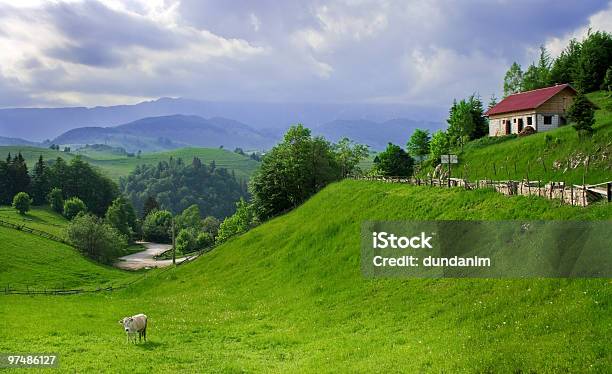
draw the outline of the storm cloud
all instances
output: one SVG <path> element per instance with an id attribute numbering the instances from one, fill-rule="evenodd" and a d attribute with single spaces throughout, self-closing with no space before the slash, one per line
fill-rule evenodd
<path id="1" fill-rule="evenodd" d="M 453 98 L 478 93 L 484 96 L 500 92 L 504 72 L 514 60 L 526 65 L 536 58 L 538 46 L 545 44 L 555 55 L 570 37 L 582 37 L 589 27 L 612 31 L 612 7 L 610 3 L 592 0 L 578 2 L 481 0 L 385 1 L 350 0 L 316 1 L 172 1 L 116 0 L 51 2 L 37 1 L 13 2 L 0 0 L 0 107 L 25 106 L 99 105 L 135 102 L 165 96 L 226 101 L 401 103 L 431 107 L 446 107 Z"/>

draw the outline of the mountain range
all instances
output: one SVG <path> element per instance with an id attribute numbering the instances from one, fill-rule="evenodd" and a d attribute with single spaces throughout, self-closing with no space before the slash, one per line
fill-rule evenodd
<path id="1" fill-rule="evenodd" d="M 324 136 L 333 142 L 344 136 L 377 149 L 383 148 L 389 142 L 404 144 L 415 127 L 433 130 L 443 127 L 441 123 L 433 121 L 428 118 L 443 118 L 436 111 L 395 104 L 313 104 L 283 103 L 219 103 L 184 99 L 163 98 L 131 105 L 86 108 L 82 107 L 64 108 L 24 108 L 0 109 L 0 145 L 31 144 L 40 142 L 44 145 L 52 143 L 63 145 L 104 144 L 122 147 L 129 151 L 154 151 L 170 149 L 189 145 L 207 147 L 240 147 L 246 149 L 266 149 L 276 143 L 291 124 L 302 123 L 311 128 L 315 134 Z"/>

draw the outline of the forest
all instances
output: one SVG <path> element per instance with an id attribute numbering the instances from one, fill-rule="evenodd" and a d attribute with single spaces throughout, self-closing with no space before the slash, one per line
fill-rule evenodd
<path id="1" fill-rule="evenodd" d="M 168 210 L 175 214 L 179 213 L 193 205 L 197 205 L 201 213 L 207 216 L 212 216 L 222 219 L 235 211 L 235 202 L 247 196 L 247 190 L 246 181 L 236 178 L 233 173 L 224 168 L 218 168 L 213 161 L 207 165 L 202 163 L 200 159 L 195 156 L 190 163 L 186 163 L 180 158 L 171 158 L 167 161 L 162 161 L 154 165 L 139 165 L 127 177 L 120 180 L 120 188 L 122 192 L 132 203 L 135 209 L 143 215 L 147 199 L 153 197 L 162 209 Z"/>

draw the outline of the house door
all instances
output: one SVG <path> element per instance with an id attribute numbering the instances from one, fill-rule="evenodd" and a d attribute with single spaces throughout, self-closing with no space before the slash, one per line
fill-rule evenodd
<path id="1" fill-rule="evenodd" d="M 505 134 L 507 135 L 511 134 L 511 122 L 508 120 L 506 120 L 505 123 Z"/>
<path id="2" fill-rule="evenodd" d="M 523 118 L 519 118 L 518 121 L 518 133 L 520 133 L 523 129 L 524 125 L 523 120 Z"/>

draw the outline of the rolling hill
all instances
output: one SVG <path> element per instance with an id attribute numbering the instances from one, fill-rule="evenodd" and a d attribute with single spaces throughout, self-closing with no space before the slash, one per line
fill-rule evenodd
<path id="1" fill-rule="evenodd" d="M 7 287 L 22 289 L 29 287 L 34 287 L 40 290 L 45 289 L 95 288 L 101 286 L 117 285 L 134 278 L 137 274 L 123 272 L 110 267 L 104 266 L 83 256 L 75 249 L 67 245 L 19 230 L 5 227 L 0 223 L 0 289 Z M 11 207 L 0 207 L 0 220 L 6 222 L 42 231 L 60 237 L 64 237 L 64 230 L 68 224 L 67 220 L 47 207 L 36 207 L 24 215 L 20 215 Z"/>
<path id="2" fill-rule="evenodd" d="M 572 126 L 564 126 L 554 130 L 538 133 L 525 137 L 487 137 L 470 142 L 465 145 L 463 152 L 459 151 L 459 165 L 455 166 L 453 176 L 458 177 L 462 175 L 470 179 L 518 180 L 525 179 L 529 175 L 529 180 L 556 181 L 564 181 L 568 183 L 582 184 L 583 175 L 587 184 L 593 184 L 612 180 L 612 99 L 603 92 L 588 94 L 589 99 L 596 103 L 600 109 L 595 112 L 596 120 L 593 137 L 581 140 Z M 424 169 L 425 173 L 431 171 L 431 166 Z"/>
<path id="3" fill-rule="evenodd" d="M 612 292 L 609 279 L 525 279 L 521 280 L 465 279 L 365 279 L 360 273 L 360 229 L 363 220 L 490 219 L 612 219 L 612 204 L 598 204 L 585 208 L 565 206 L 534 197 L 506 197 L 488 190 L 439 189 L 361 181 L 344 181 L 327 187 L 294 211 L 269 221 L 224 244 L 195 261 L 157 277 L 151 277 L 127 290 L 105 294 L 58 297 L 1 296 L 0 319 L 5 322 L 0 334 L 0 351 L 59 352 L 63 371 L 163 372 L 194 371 L 321 372 L 321 368 L 330 372 L 604 372 L 609 370 Z M 149 342 L 139 345 L 126 345 L 124 335 L 116 320 L 142 311 L 150 317 Z M 23 272 L 24 281 L 31 275 Z"/>
<path id="4" fill-rule="evenodd" d="M 127 176 L 138 164 L 156 164 L 160 161 L 167 160 L 171 157 L 180 158 L 186 161 L 190 161 L 195 157 L 200 158 L 203 163 L 209 163 L 214 160 L 217 166 L 233 170 L 239 178 L 248 178 L 257 167 L 259 163 L 246 156 L 241 155 L 231 151 L 217 148 L 181 148 L 170 151 L 151 153 L 143 153 L 140 158 L 119 155 L 115 152 L 85 151 L 75 151 L 75 153 L 69 153 L 43 148 L 19 146 L 0 146 L 0 158 L 4 159 L 8 153 L 14 155 L 20 152 L 26 160 L 30 170 L 41 154 L 45 160 L 53 160 L 60 156 L 66 160 L 73 159 L 78 153 L 86 161 L 96 166 L 104 173 L 116 181 L 123 176 Z"/>

